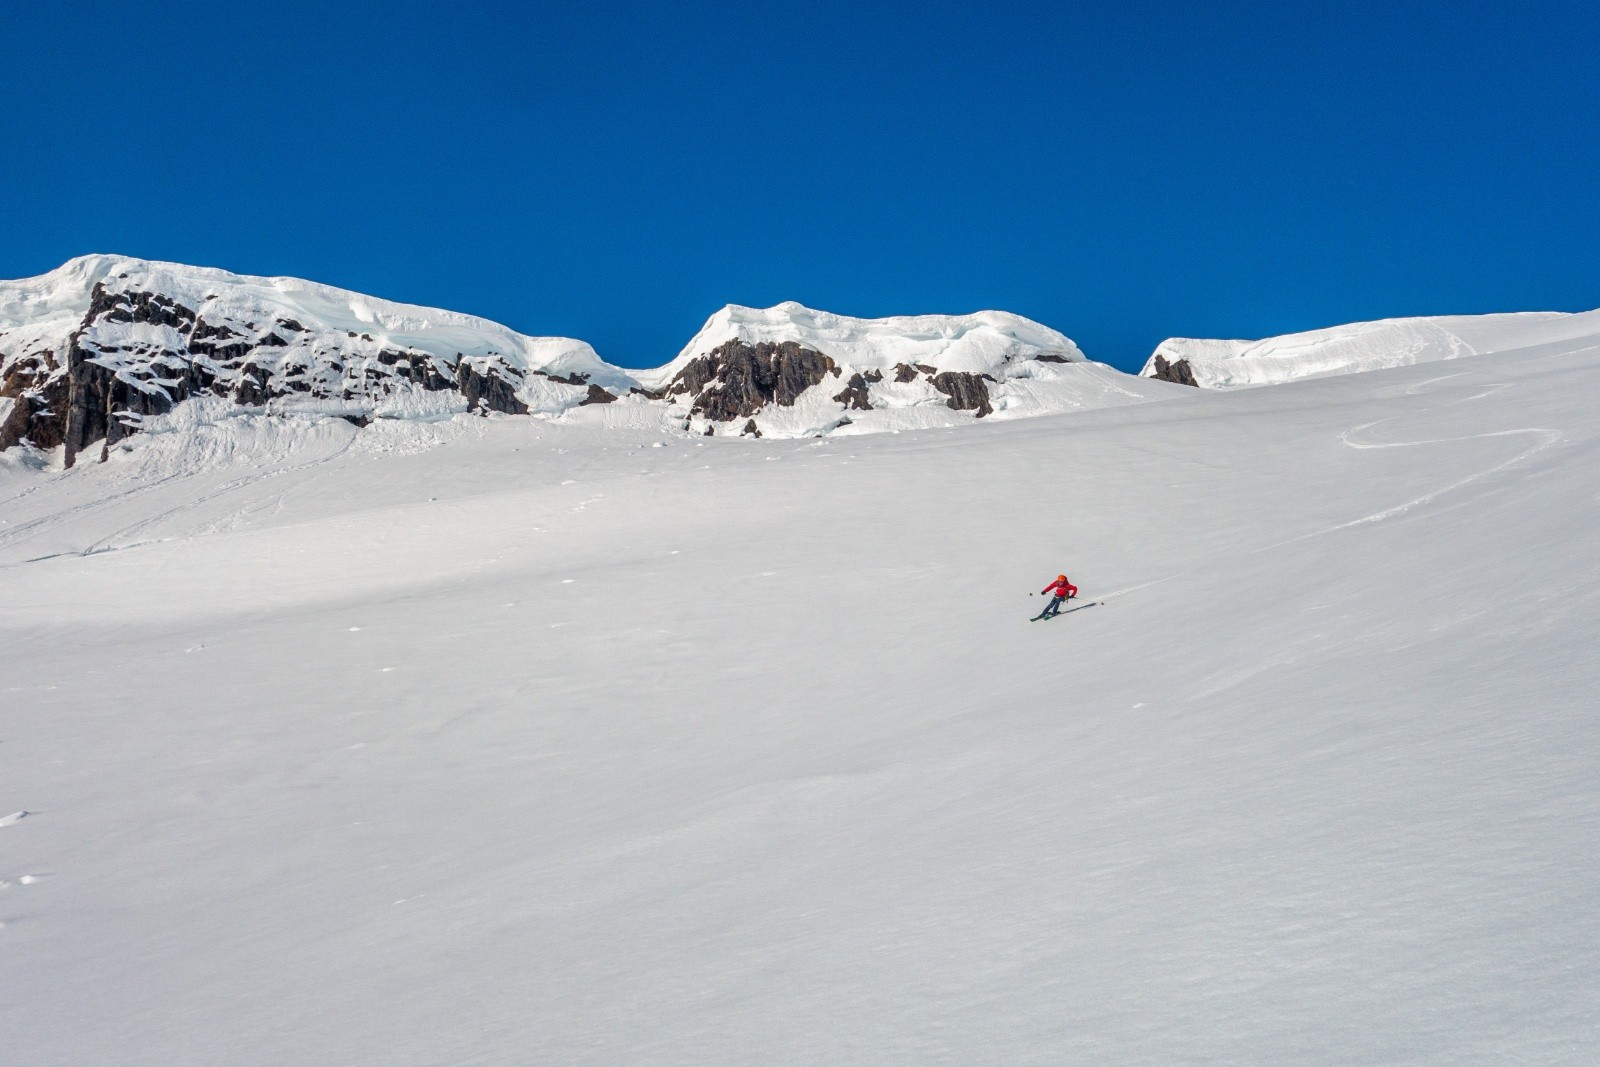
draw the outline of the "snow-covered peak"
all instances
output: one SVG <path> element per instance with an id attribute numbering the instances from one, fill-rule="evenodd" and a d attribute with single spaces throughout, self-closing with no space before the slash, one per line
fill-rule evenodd
<path id="1" fill-rule="evenodd" d="M 33 350 L 51 345 L 58 338 L 63 338 L 77 328 L 85 317 L 95 285 L 126 265 L 141 262 L 111 255 L 88 255 L 73 259 L 46 274 L 20 280 L 0 280 L 0 353 L 7 355 L 31 354 Z"/>
<path id="2" fill-rule="evenodd" d="M 1359 372 L 1462 357 L 1511 351 L 1588 336 L 1600 337 L 1600 311 L 1575 314 L 1548 312 L 1398 318 L 1355 323 L 1252 341 L 1172 338 L 1159 344 L 1141 373 L 1153 377 L 1187 374 L 1200 387 L 1223 389 L 1279 383 L 1302 378 Z"/>
<path id="3" fill-rule="evenodd" d="M 88 255 L 71 260 L 58 269 L 33 278 L 0 282 L 0 337 L 20 329 L 44 338 L 61 330 L 71 331 L 84 319 L 97 284 L 109 293 L 155 293 L 191 311 L 213 327 L 226 326 L 237 331 L 282 321 L 299 323 L 309 332 L 345 337 L 351 348 L 396 349 L 424 352 L 452 361 L 460 356 L 497 358 L 514 369 L 563 375 L 582 374 L 598 384 L 624 390 L 634 384 L 632 377 L 600 359 L 589 344 L 571 338 L 526 336 L 490 320 L 450 311 L 394 302 L 298 278 L 239 275 L 223 270 L 110 255 Z"/>
<path id="4" fill-rule="evenodd" d="M 935 366 L 942 371 L 990 374 L 1009 362 L 1050 354 L 1066 362 L 1082 362 L 1086 358 L 1073 341 L 1055 330 L 1018 315 L 993 310 L 963 315 L 927 315 L 860 318 L 811 309 L 791 300 L 763 309 L 730 304 L 715 313 L 673 361 L 658 369 L 638 376 L 658 386 L 668 382 L 690 363 L 734 339 L 748 344 L 793 342 L 857 370 L 890 370 L 898 364 Z"/>

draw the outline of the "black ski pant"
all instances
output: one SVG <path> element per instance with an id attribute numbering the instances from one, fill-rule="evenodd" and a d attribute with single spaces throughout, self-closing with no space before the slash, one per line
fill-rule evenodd
<path id="1" fill-rule="evenodd" d="M 1050 617 L 1058 614 L 1061 606 L 1067 598 L 1060 595 L 1056 595 L 1042 613 L 1043 616 Z"/>

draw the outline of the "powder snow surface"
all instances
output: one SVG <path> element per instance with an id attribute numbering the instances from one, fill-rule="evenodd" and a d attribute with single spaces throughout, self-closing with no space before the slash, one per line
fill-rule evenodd
<path id="1" fill-rule="evenodd" d="M 1153 374 L 1158 356 L 1172 362 L 1187 360 L 1200 387 L 1228 388 L 1279 383 L 1300 378 L 1359 372 L 1479 355 L 1509 352 L 1533 346 L 1584 340 L 1600 346 L 1600 311 L 1577 314 L 1549 312 L 1402 318 L 1349 324 L 1255 341 L 1170 338 L 1157 347 L 1141 373 Z"/>
<path id="2" fill-rule="evenodd" d="M 1600 716 L 1600 484 L 1595 351 L 1567 343 L 1270 389 L 1205 393 L 1083 414 L 864 438 L 694 441 L 627 426 L 476 418 L 354 427 L 246 416 L 133 440 L 107 462 L 52 474 L 0 456 L 0 1008 L 5 1061 L 22 1064 L 1031 1063 L 1586 1063 L 1600 1042 Z M 1034 624 L 1038 589 L 1063 570 L 1099 605 Z"/>

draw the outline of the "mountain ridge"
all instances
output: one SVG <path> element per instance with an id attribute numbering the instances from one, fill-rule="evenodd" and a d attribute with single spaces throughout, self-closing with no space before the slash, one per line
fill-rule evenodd
<path id="1" fill-rule="evenodd" d="M 376 418 L 437 419 L 470 413 L 564 417 L 582 407 L 650 405 L 629 419 L 654 418 L 665 430 L 703 434 L 806 436 L 926 427 L 988 416 L 1019 417 L 1152 399 L 1163 390 L 1087 360 L 1071 339 L 1039 323 L 1005 312 L 856 319 L 785 302 L 765 310 L 727 304 L 674 359 L 654 370 L 629 371 L 605 361 L 581 339 L 530 336 L 480 317 L 391 301 L 296 278 L 266 277 L 111 255 L 89 255 L 37 277 L 0 283 L 0 450 L 21 444 L 62 451 L 65 467 L 98 442 L 102 454 L 188 400 L 209 399 L 262 416 L 346 419 L 361 426 Z"/>

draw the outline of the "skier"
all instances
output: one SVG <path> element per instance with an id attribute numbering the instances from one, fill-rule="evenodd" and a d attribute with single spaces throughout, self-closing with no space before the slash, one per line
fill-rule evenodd
<path id="1" fill-rule="evenodd" d="M 1065 574 L 1057 576 L 1056 580 L 1048 585 L 1040 594 L 1054 594 L 1053 598 L 1040 614 L 1029 621 L 1035 621 L 1054 617 L 1059 613 L 1061 605 L 1067 600 L 1076 596 L 1078 588 L 1070 583 Z"/>

